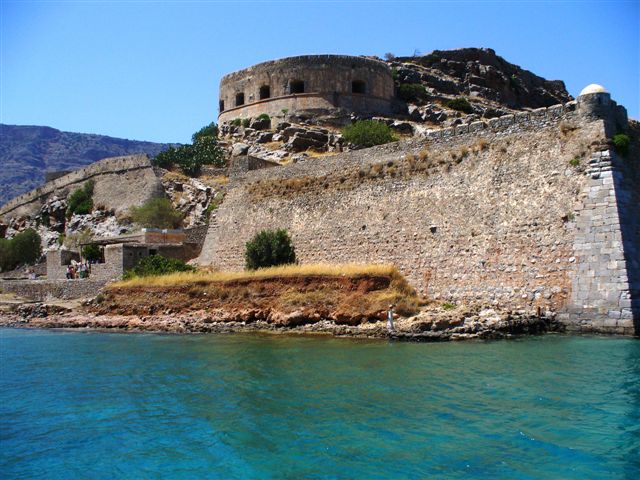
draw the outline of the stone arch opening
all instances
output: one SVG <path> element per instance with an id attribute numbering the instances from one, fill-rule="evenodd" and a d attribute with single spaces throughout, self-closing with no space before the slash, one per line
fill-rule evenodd
<path id="1" fill-rule="evenodd" d="M 352 81 L 351 89 L 352 93 L 359 94 L 365 94 L 366 92 L 366 84 L 364 81 L 360 80 L 356 80 Z"/>
<path id="2" fill-rule="evenodd" d="M 224 111 L 224 102 L 225 101 L 221 100 L 219 102 L 219 111 L 222 112 Z"/>
<path id="3" fill-rule="evenodd" d="M 264 85 L 260 87 L 259 92 L 259 99 L 261 100 L 270 98 L 270 86 L 268 85 Z"/>
<path id="4" fill-rule="evenodd" d="M 244 93 L 242 92 L 238 93 L 237 93 L 235 97 L 235 104 L 236 108 L 238 106 L 244 105 L 245 101 Z"/>
<path id="5" fill-rule="evenodd" d="M 289 84 L 289 93 L 292 94 L 297 94 L 304 93 L 305 91 L 305 82 L 302 80 L 291 80 Z"/>

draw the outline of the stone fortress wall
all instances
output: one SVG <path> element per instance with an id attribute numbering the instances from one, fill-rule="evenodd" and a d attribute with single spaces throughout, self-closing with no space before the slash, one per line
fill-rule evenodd
<path id="1" fill-rule="evenodd" d="M 87 181 L 94 178 L 95 182 L 93 199 L 95 205 L 121 212 L 127 211 L 131 206 L 137 206 L 154 197 L 162 195 L 162 186 L 155 174 L 149 157 L 145 154 L 107 158 L 99 161 L 50 181 L 38 188 L 17 197 L 0 207 L 0 218 L 18 217 L 37 214 L 44 203 L 54 195 L 64 197 L 70 192 L 80 187 Z"/>
<path id="2" fill-rule="evenodd" d="M 223 77 L 220 83 L 219 106 L 219 123 L 229 122 L 237 118 L 254 118 L 263 113 L 275 118 L 282 115 L 283 109 L 292 112 L 308 111 L 313 112 L 332 111 L 343 109 L 349 112 L 372 114 L 386 114 L 390 112 L 392 100 L 394 96 L 394 83 L 389 66 L 384 62 L 370 58 L 339 55 L 305 55 L 264 62 Z"/>
<path id="3" fill-rule="evenodd" d="M 255 171 L 233 178 L 216 220 L 211 226 L 198 262 L 224 269 L 243 268 L 244 243 L 262 228 L 286 228 L 291 234 L 300 262 L 366 262 L 395 264 L 417 289 L 431 298 L 468 302 L 487 302 L 505 307 L 555 309 L 571 328 L 622 333 L 640 332 L 639 286 L 640 204 L 638 158 L 632 161 L 615 154 L 606 142 L 614 129 L 625 126 L 627 113 L 603 92 L 578 97 L 579 101 L 430 132 L 425 140 L 396 143 L 281 167 Z M 577 158 L 581 166 L 570 163 Z"/>

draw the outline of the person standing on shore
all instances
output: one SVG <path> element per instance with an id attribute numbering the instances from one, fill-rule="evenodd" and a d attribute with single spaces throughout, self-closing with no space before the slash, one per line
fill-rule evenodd
<path id="1" fill-rule="evenodd" d="M 390 304 L 387 313 L 387 327 L 389 332 L 394 332 L 394 328 L 393 317 L 394 316 L 393 309 L 395 306 L 395 304 Z"/>

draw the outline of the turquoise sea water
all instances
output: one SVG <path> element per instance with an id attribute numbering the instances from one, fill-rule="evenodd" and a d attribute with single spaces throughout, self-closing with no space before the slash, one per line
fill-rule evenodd
<path id="1" fill-rule="evenodd" d="M 548 336 L 496 342 L 421 344 L 324 338 L 245 335 L 208 335 L 192 336 L 41 331 L 2 329 L 0 333 L 0 477 L 4 479 L 157 479 L 301 479 L 414 479 L 418 478 L 557 479 L 640 479 L 640 340 L 619 338 Z"/>

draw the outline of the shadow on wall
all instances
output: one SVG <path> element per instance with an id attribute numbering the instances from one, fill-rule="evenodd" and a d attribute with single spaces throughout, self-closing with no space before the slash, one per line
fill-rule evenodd
<path id="1" fill-rule="evenodd" d="M 640 337 L 640 155 L 640 145 L 638 145 L 639 132 L 635 132 L 635 145 L 626 156 L 615 155 L 614 159 L 619 173 L 613 175 L 614 187 L 618 208 L 622 242 L 629 286 L 630 308 L 634 326 L 635 335 Z"/>

